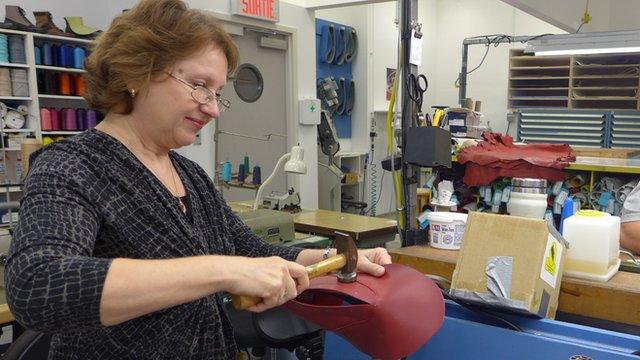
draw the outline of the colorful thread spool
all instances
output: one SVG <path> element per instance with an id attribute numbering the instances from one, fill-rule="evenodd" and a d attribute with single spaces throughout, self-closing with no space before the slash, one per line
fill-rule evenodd
<path id="1" fill-rule="evenodd" d="M 74 68 L 83 69 L 84 67 L 84 63 L 86 55 L 86 53 L 84 49 L 80 47 L 76 47 L 74 48 L 73 49 L 73 66 Z"/>
<path id="2" fill-rule="evenodd" d="M 261 170 L 260 166 L 257 166 L 257 165 L 253 167 L 252 178 L 252 184 L 257 185 L 261 184 Z"/>
<path id="3" fill-rule="evenodd" d="M 244 182 L 244 181 L 246 177 L 246 173 L 245 169 L 244 164 L 240 164 L 239 167 L 237 179 L 240 183 Z"/>
<path id="4" fill-rule="evenodd" d="M 67 73 L 59 73 L 58 76 L 58 91 L 60 95 L 72 95 L 71 78 L 69 74 Z"/>
<path id="5" fill-rule="evenodd" d="M 87 109 L 86 114 L 86 118 L 85 129 L 87 130 L 92 128 L 96 126 L 97 125 L 97 121 L 98 115 L 96 111 L 91 109 Z"/>
<path id="6" fill-rule="evenodd" d="M 35 64 L 38 65 L 42 65 L 42 51 L 40 47 L 36 46 L 34 48 L 34 52 Z"/>
<path id="7" fill-rule="evenodd" d="M 229 182 L 231 180 L 232 174 L 232 166 L 231 162 L 227 161 L 222 164 L 221 175 L 221 180 L 225 182 Z"/>
<path id="8" fill-rule="evenodd" d="M 43 131 L 52 131 L 51 113 L 49 109 L 47 108 L 42 108 L 40 109 L 41 129 Z"/>
<path id="9" fill-rule="evenodd" d="M 58 131 L 62 130 L 60 110 L 53 108 L 50 109 L 51 126 L 51 130 L 54 131 Z"/>
<path id="10" fill-rule="evenodd" d="M 59 57 L 59 49 L 58 51 L 59 46 L 54 44 L 52 45 L 51 46 L 51 65 L 54 66 L 60 66 Z"/>
<path id="11" fill-rule="evenodd" d="M 66 45 L 60 45 L 58 48 L 58 56 L 59 66 L 64 67 L 68 66 L 69 62 L 70 64 L 70 58 L 69 60 L 67 50 L 68 46 Z"/>
<path id="12" fill-rule="evenodd" d="M 42 63 L 45 65 L 49 66 L 53 65 L 53 59 L 51 45 L 50 43 L 44 43 L 41 48 L 42 50 Z"/>
<path id="13" fill-rule="evenodd" d="M 77 129 L 81 131 L 87 130 L 87 124 L 86 109 L 78 108 L 80 109 L 76 109 Z"/>
<path id="14" fill-rule="evenodd" d="M 84 93 L 86 88 L 84 77 L 81 75 L 75 75 L 73 78 L 74 90 L 74 94 L 78 96 L 83 96 Z"/>
<path id="15" fill-rule="evenodd" d="M 25 51 L 24 40 L 23 36 L 16 35 L 8 36 L 9 54 L 9 58 L 10 62 L 14 63 L 18 63 L 25 64 L 26 62 L 26 56 Z"/>
<path id="16" fill-rule="evenodd" d="M 62 110 L 62 129 L 68 131 L 73 131 L 77 130 L 77 124 L 76 111 L 73 109 L 66 108 Z"/>
<path id="17" fill-rule="evenodd" d="M 249 156 L 247 155 L 245 155 L 243 161 L 244 167 L 247 172 L 250 168 L 249 163 Z"/>
<path id="18" fill-rule="evenodd" d="M 9 62 L 8 39 L 7 35 L 1 34 L 0 35 L 0 62 Z"/>

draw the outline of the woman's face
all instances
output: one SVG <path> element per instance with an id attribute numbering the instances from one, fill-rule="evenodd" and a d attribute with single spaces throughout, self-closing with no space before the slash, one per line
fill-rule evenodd
<path id="1" fill-rule="evenodd" d="M 212 45 L 186 59 L 176 62 L 172 69 L 166 69 L 166 73 L 160 74 L 150 82 L 148 89 L 135 97 L 132 115 L 142 125 L 142 129 L 157 146 L 164 147 L 168 149 L 190 145 L 195 141 L 196 135 L 200 130 L 214 118 L 219 117 L 219 109 L 215 99 L 207 104 L 200 104 L 191 96 L 192 86 L 202 86 L 217 94 L 226 83 L 227 69 L 227 62 L 223 51 Z"/>

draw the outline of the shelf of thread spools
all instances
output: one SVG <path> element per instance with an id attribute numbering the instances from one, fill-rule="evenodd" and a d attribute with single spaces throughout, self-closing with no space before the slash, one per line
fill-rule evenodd
<path id="1" fill-rule="evenodd" d="M 85 89 L 85 84 L 83 76 L 85 61 L 88 52 L 87 47 L 91 41 L 80 39 L 70 39 L 58 36 L 44 35 L 34 35 L 34 59 L 38 92 L 38 98 L 41 108 L 75 108 L 84 106 L 83 94 Z M 72 129 L 56 129 L 54 124 L 54 129 L 42 128 L 43 131 L 81 131 L 85 129 L 78 113 L 79 124 Z"/>
<path id="2" fill-rule="evenodd" d="M 220 184 L 225 186 L 255 190 L 259 188 L 262 183 L 261 178 L 261 168 L 257 165 L 253 167 L 253 171 L 245 171 L 250 168 L 249 163 L 249 157 L 245 155 L 243 162 L 238 167 L 238 172 L 233 172 L 232 169 L 233 165 L 229 160 L 221 164 L 219 176 Z"/>
<path id="3" fill-rule="evenodd" d="M 40 127 L 43 145 L 48 145 L 48 144 L 61 139 L 65 136 L 70 136 L 95 127 L 102 118 L 102 114 L 96 110 L 83 108 L 48 108 L 44 107 L 40 109 Z"/>
<path id="4" fill-rule="evenodd" d="M 26 37 L 20 34 L 11 32 L 7 33 L 0 33 L 0 99 L 5 100 L 27 101 L 31 100 L 29 89 L 28 67 L 26 52 Z"/>

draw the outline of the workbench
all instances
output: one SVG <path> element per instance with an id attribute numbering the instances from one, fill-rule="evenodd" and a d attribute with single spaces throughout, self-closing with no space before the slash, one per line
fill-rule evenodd
<path id="1" fill-rule="evenodd" d="M 558 311 L 577 316 L 609 321 L 636 326 L 640 326 L 640 274 L 620 271 L 605 283 L 564 277 L 562 281 L 558 307 Z M 441 250 L 426 246 L 411 246 L 390 251 L 393 262 L 408 265 L 422 272 L 440 276 L 451 280 L 458 256 L 459 250 Z"/>
<path id="2" fill-rule="evenodd" d="M 385 242 L 393 241 L 397 232 L 396 220 L 372 217 L 326 210 L 312 210 L 302 209 L 300 212 L 292 214 L 294 219 L 294 226 L 296 231 L 306 233 L 315 234 L 333 237 L 335 231 L 343 232 L 351 236 L 359 247 L 365 247 L 382 246 Z M 251 211 L 253 203 L 245 201 L 227 203 L 234 212 Z"/>

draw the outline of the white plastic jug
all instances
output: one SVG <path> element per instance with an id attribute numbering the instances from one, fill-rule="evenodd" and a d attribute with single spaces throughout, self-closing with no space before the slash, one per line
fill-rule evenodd
<path id="1" fill-rule="evenodd" d="M 569 244 L 564 270 L 564 275 L 604 282 L 609 280 L 618 270 L 620 264 L 619 253 L 620 223 L 620 218 L 603 212 L 592 210 L 580 210 L 574 215 L 566 219 L 563 226 L 563 235 Z"/>

